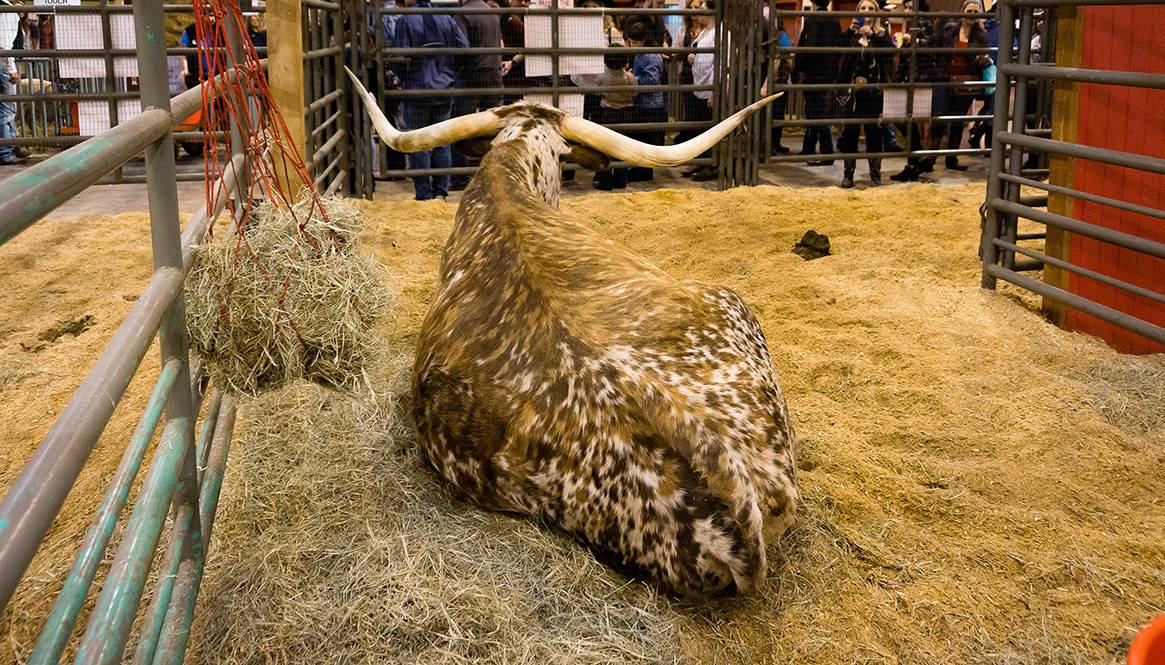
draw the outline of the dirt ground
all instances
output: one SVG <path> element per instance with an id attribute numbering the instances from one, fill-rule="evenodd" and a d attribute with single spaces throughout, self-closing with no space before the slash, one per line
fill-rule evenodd
<path id="1" fill-rule="evenodd" d="M 367 205 L 367 241 L 400 299 L 384 327 L 386 355 L 369 396 L 349 396 L 302 385 L 242 405 L 193 637 L 191 662 L 612 663 L 1120 663 L 1138 628 L 1165 607 L 1165 357 L 1121 357 L 1093 338 L 1061 331 L 1039 319 L 1030 295 L 980 290 L 976 254 L 982 186 L 899 185 L 873 190 L 743 188 L 721 193 L 687 190 L 591 195 L 563 201 L 562 209 L 681 277 L 721 283 L 737 290 L 761 320 L 799 436 L 798 467 L 804 501 L 795 526 L 770 552 L 770 584 L 756 597 L 680 603 L 605 568 L 567 538 L 529 520 L 481 512 L 460 501 L 418 459 L 406 417 L 410 350 L 435 287 L 436 266 L 456 208 L 452 203 L 399 201 Z M 0 249 L 0 471 L 0 491 L 8 487 L 124 316 L 151 274 L 145 214 L 46 221 Z M 26 658 L 157 374 L 153 349 L 13 601 L 0 618 L 0 663 Z M 833 255 L 807 263 L 790 250 L 808 228 L 830 236 Z"/>

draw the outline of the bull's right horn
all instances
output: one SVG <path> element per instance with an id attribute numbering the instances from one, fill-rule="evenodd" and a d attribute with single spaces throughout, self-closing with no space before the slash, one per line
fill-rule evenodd
<path id="1" fill-rule="evenodd" d="M 399 152 L 409 153 L 432 149 L 466 139 L 498 133 L 499 120 L 496 114 L 490 111 L 483 111 L 447 120 L 419 129 L 402 132 L 393 127 L 378 105 L 375 97 L 366 90 L 359 80 L 349 69 L 345 68 L 365 106 L 379 137 L 391 148 Z"/>
<path id="2" fill-rule="evenodd" d="M 656 146 L 632 139 L 600 125 L 576 116 L 568 115 L 562 120 L 562 131 L 568 139 L 592 147 L 614 159 L 645 167 L 669 167 L 684 163 L 698 156 L 710 148 L 739 125 L 749 116 L 781 96 L 783 92 L 762 99 L 739 111 L 697 136 L 683 143 L 670 146 Z"/>

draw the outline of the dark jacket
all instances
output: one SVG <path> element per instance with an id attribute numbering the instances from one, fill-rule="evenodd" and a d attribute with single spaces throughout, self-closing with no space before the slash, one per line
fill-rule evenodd
<path id="1" fill-rule="evenodd" d="M 496 54 L 472 54 L 458 58 L 459 76 L 462 87 L 481 88 L 500 88 L 502 84 L 501 69 L 502 55 Z M 499 15 L 483 14 L 454 13 L 455 19 L 467 38 L 469 46 L 473 48 L 500 48 L 502 40 Z M 477 9 L 488 7 L 483 0 L 468 0 L 462 7 Z"/>
<path id="2" fill-rule="evenodd" d="M 892 81 L 894 53 L 874 53 L 864 49 L 860 52 L 852 51 L 844 54 L 837 82 L 843 84 L 860 83 L 863 78 L 868 83 L 886 83 Z M 878 117 L 882 110 L 883 91 L 879 89 L 863 88 L 856 88 L 854 92 L 855 104 L 851 110 L 842 109 L 847 117 Z M 892 48 L 894 45 L 887 31 L 883 30 L 870 36 L 867 41 L 869 47 Z M 849 47 L 862 47 L 859 41 L 860 35 L 851 29 L 841 34 L 841 45 Z"/>
<path id="3" fill-rule="evenodd" d="M 431 47 L 453 47 L 468 48 L 469 44 L 464 34 L 451 16 L 438 14 L 402 14 L 397 22 L 393 43 L 395 47 L 406 48 Z M 400 74 L 402 89 L 446 89 L 452 87 L 457 79 L 454 55 L 413 55 L 401 68 Z M 429 2 L 422 0 L 414 3 L 414 7 L 431 7 Z M 443 102 L 447 104 L 449 97 L 433 98 L 434 103 Z M 409 98 L 412 104 L 423 104 L 422 98 Z"/>
<path id="4" fill-rule="evenodd" d="M 938 64 L 938 55 L 923 51 L 928 48 L 934 48 L 938 46 L 933 21 L 923 18 L 909 33 L 917 45 L 918 51 L 915 55 L 915 81 L 935 81 L 941 79 L 941 74 Z M 905 45 L 898 56 L 898 64 L 895 79 L 900 82 L 905 82 L 909 80 L 909 74 L 911 57 L 909 52 L 913 47 Z"/>
<path id="5" fill-rule="evenodd" d="M 989 57 L 982 53 L 969 53 L 967 54 L 941 54 L 938 58 L 938 66 L 942 76 L 949 77 L 959 66 L 964 67 L 968 75 L 977 76 L 981 74 L 982 70 L 988 63 Z M 960 33 L 960 21 L 955 21 L 946 24 L 941 30 L 938 41 L 937 46 L 948 48 L 957 47 Z M 971 48 L 987 48 L 988 40 L 987 33 L 977 21 L 970 31 L 967 46 Z"/>
<path id="6" fill-rule="evenodd" d="M 793 71 L 794 82 L 803 79 L 805 83 L 833 83 L 837 77 L 839 56 L 835 53 L 808 53 L 796 56 Z M 837 20 L 831 17 L 821 17 L 810 15 L 805 17 L 804 25 L 797 43 L 797 47 L 822 47 L 833 48 L 840 45 L 841 32 Z"/>

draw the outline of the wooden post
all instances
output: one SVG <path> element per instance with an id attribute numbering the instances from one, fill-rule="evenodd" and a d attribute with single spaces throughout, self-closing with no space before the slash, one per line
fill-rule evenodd
<path id="1" fill-rule="evenodd" d="M 302 159 L 306 162 L 305 148 L 306 144 L 305 117 L 302 8 L 300 0 L 267 0 L 269 58 L 268 75 L 270 90 L 276 110 L 281 114 L 290 134 L 290 141 Z M 299 189 L 307 184 L 300 177 L 274 148 L 271 157 L 279 190 L 291 202 L 297 198 Z"/>
<path id="2" fill-rule="evenodd" d="M 1061 67 L 1081 67 L 1084 20 L 1084 8 L 1076 6 L 1061 6 L 1057 19 L 1056 66 Z M 1055 81 L 1053 90 L 1052 139 L 1072 143 L 1076 143 L 1080 88 L 1078 83 L 1067 81 Z M 1049 183 L 1074 189 L 1075 171 L 1075 159 L 1067 156 L 1051 154 Z M 1045 250 L 1047 255 L 1065 261 L 1070 261 L 1071 233 L 1060 228 L 1047 226 Z M 1042 302 L 1042 310 L 1049 321 L 1062 328 L 1067 325 L 1067 306 L 1045 297 Z M 1075 199 L 1063 194 L 1049 193 L 1047 210 L 1051 213 L 1072 217 Z M 1069 273 L 1062 269 L 1046 265 L 1044 269 L 1044 280 L 1047 284 L 1069 291 Z"/>

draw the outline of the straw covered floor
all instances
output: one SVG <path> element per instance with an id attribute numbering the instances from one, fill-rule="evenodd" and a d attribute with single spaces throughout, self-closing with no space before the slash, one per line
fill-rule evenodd
<path id="1" fill-rule="evenodd" d="M 1094 338 L 1057 330 L 1037 316 L 1035 299 L 1014 290 L 982 291 L 976 254 L 982 186 L 911 185 L 855 192 L 777 188 L 591 195 L 563 201 L 562 210 L 653 260 L 672 275 L 730 285 L 752 306 L 763 326 L 800 439 L 797 466 L 804 500 L 795 525 L 771 550 L 769 584 L 757 596 L 682 603 L 608 569 L 563 534 L 527 519 L 480 511 L 461 500 L 419 459 L 408 416 L 412 347 L 435 288 L 438 258 L 452 225 L 453 203 L 396 201 L 361 204 L 366 247 L 388 268 L 387 286 L 399 295 L 375 337 L 382 353 L 369 371 L 372 395 L 343 393 L 300 382 L 242 404 L 188 659 L 194 663 L 920 663 L 1120 663 L 1139 625 L 1165 610 L 1165 358 L 1120 356 Z M 146 233 L 121 219 L 92 217 L 34 228 L 3 249 L 0 276 L 32 289 L 54 273 L 53 291 L 36 310 L 9 291 L 0 295 L 1 489 L 8 485 L 129 305 L 121 295 L 140 292 L 141 274 L 99 296 L 66 258 L 39 255 L 42 248 L 105 233 L 149 260 Z M 127 435 L 148 391 L 136 381 L 17 597 L 0 619 L 0 663 L 27 655 Z M 34 353 L 20 347 L 60 320 L 94 314 L 93 328 Z M 807 262 L 790 251 L 809 228 L 829 236 L 833 255 Z M 38 414 L 42 423 L 15 422 L 15 414 Z M 55 370 L 35 361 L 52 357 Z"/>

